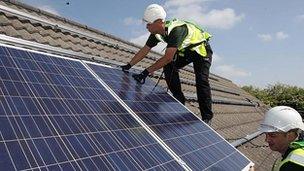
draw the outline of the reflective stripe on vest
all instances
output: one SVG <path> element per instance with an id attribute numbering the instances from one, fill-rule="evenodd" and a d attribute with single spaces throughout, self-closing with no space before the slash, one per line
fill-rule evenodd
<path id="1" fill-rule="evenodd" d="M 278 163 L 276 161 L 275 167 L 273 167 L 273 171 L 279 171 L 280 169 L 285 163 L 290 162 L 294 163 L 303 167 L 304 169 L 304 149 L 300 148 L 298 149 L 296 149 L 290 152 L 290 154 L 282 161 Z"/>
<path id="2" fill-rule="evenodd" d="M 207 51 L 206 53 L 205 45 L 203 42 L 208 40 L 213 36 L 207 32 L 204 31 L 198 26 L 197 25 L 187 21 L 177 20 L 179 19 L 174 19 L 170 21 L 166 21 L 166 23 L 165 25 L 168 29 L 168 36 L 172 30 L 176 27 L 184 25 L 186 25 L 188 29 L 188 33 L 187 35 L 181 44 L 180 46 L 179 44 L 178 50 L 182 52 L 183 50 L 192 44 L 196 44 L 202 42 L 201 44 L 198 45 L 190 49 L 190 50 L 195 51 L 199 54 L 204 57 L 207 56 Z M 164 42 L 165 42 L 163 38 L 160 34 L 156 34 L 155 36 L 159 41 Z"/>

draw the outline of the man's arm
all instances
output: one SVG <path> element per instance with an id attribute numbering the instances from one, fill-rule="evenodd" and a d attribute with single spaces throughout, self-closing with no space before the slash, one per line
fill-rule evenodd
<path id="1" fill-rule="evenodd" d="M 177 50 L 177 48 L 175 47 L 170 47 L 166 49 L 164 56 L 159 59 L 151 66 L 147 68 L 148 72 L 151 73 L 161 68 L 172 61 Z"/>
<path id="2" fill-rule="evenodd" d="M 153 35 L 151 34 L 148 39 L 145 46 L 140 49 L 134 56 L 128 64 L 121 66 L 122 70 L 122 71 L 127 72 L 128 72 L 131 67 L 136 64 L 140 61 L 148 54 L 152 47 L 156 46 L 159 41 L 156 39 L 155 35 Z"/>
<path id="3" fill-rule="evenodd" d="M 175 27 L 170 33 L 168 37 L 167 43 L 167 48 L 164 56 L 157 61 L 151 66 L 148 68 L 147 69 L 150 73 L 155 71 L 161 68 L 173 60 L 175 54 L 177 50 L 177 48 L 183 41 L 187 35 L 188 34 L 188 30 L 186 25 L 182 25 L 182 26 Z"/>
<path id="4" fill-rule="evenodd" d="M 139 74 L 134 74 L 132 75 L 133 77 L 138 83 L 143 84 L 145 83 L 145 80 L 148 75 L 153 72 L 161 68 L 173 60 L 175 54 L 177 50 L 177 48 L 173 47 L 169 47 L 171 48 L 167 48 L 164 56 L 155 62 L 153 65 L 149 67 Z"/>
<path id="5" fill-rule="evenodd" d="M 146 45 L 138 51 L 129 63 L 132 67 L 134 65 L 136 64 L 144 58 L 149 52 L 151 48 L 148 46 Z"/>

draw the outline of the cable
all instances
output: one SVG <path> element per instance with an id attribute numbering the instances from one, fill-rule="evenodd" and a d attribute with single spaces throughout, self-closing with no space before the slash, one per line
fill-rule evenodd
<path id="1" fill-rule="evenodd" d="M 249 143 L 254 146 L 248 146 L 248 145 L 244 147 L 257 148 L 269 147 L 269 145 L 258 145 L 250 141 L 246 141 Z"/>
<path id="2" fill-rule="evenodd" d="M 175 67 L 175 63 L 177 59 L 178 55 L 178 52 L 177 52 L 174 54 L 173 61 L 172 60 L 173 64 L 172 70 L 170 76 L 169 82 L 167 83 L 168 85 L 166 92 L 168 92 L 170 84 L 171 84 L 172 77 L 173 73 L 176 68 Z M 207 43 L 208 45 L 208 40 L 206 41 L 207 40 L 203 40 L 203 41 L 193 44 L 190 45 L 183 50 L 187 50 L 197 46 L 203 43 Z M 152 90 L 153 92 L 154 90 L 157 86 L 161 78 L 164 71 L 164 69 L 156 84 Z M 164 51 L 166 48 L 163 49 L 163 50 Z"/>
<path id="3" fill-rule="evenodd" d="M 176 55 L 174 55 L 172 63 L 173 63 L 172 69 L 169 79 L 168 85 L 166 91 L 167 92 L 168 92 L 170 84 L 171 84 L 172 76 L 175 69 L 175 63 L 177 59 L 177 53 L 174 54 Z M 153 88 L 152 91 L 154 91 L 154 90 L 158 85 L 160 81 L 160 79 L 161 79 L 164 72 L 164 68 L 160 76 L 157 81 L 157 82 Z"/>
<path id="4" fill-rule="evenodd" d="M 225 140 L 230 141 L 234 141 L 242 139 L 246 140 L 246 142 L 245 142 L 240 145 L 239 144 L 239 148 L 241 146 L 247 147 L 246 148 L 250 147 L 248 148 L 258 148 L 269 147 L 269 145 L 258 145 L 252 142 L 250 142 L 256 138 L 250 139 L 249 139 L 245 137 L 238 137 L 236 138 L 228 138 Z M 245 145 L 244 144 L 248 143 L 252 145 L 253 146 Z"/>
<path id="5" fill-rule="evenodd" d="M 152 91 L 153 93 L 154 90 L 158 85 L 160 81 L 160 79 L 161 79 L 164 72 L 163 70 L 160 76 L 157 81 L 157 82 L 153 88 Z M 168 91 L 168 90 L 167 89 L 167 91 Z"/>

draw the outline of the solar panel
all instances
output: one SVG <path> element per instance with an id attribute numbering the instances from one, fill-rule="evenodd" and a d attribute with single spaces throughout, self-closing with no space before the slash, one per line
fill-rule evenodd
<path id="1" fill-rule="evenodd" d="M 79 60 L 65 58 L 58 56 L 26 50 L 5 45 L 0 47 L 0 170 L 137 170 L 241 170 L 249 166 L 250 161 L 215 132 L 202 122 L 194 115 L 162 89 L 158 87 L 152 91 L 154 84 L 149 78 L 144 85 L 139 85 L 132 79 L 131 75 L 115 69 L 90 63 L 86 64 Z"/>
<path id="2" fill-rule="evenodd" d="M 193 170 L 220 170 L 231 171 L 242 170 L 250 164 L 250 161 L 208 126 L 205 124 L 186 108 L 178 102 L 161 88 L 157 88 L 153 90 L 155 83 L 148 79 L 145 84 L 141 85 L 137 84 L 131 76 L 131 73 L 125 73 L 119 70 L 112 69 L 88 63 L 89 67 L 108 85 L 112 88 L 117 95 L 121 98 L 144 123 L 148 125 L 151 130 L 156 133 L 169 148 L 176 154 Z"/>
<path id="3" fill-rule="evenodd" d="M 109 92 L 86 68 L 80 61 L 62 58 L 57 56 L 4 46 L 0 46 L 0 53 L 0 170 L 151 170 L 183 170 L 183 168 L 169 152 L 125 109 Z"/>

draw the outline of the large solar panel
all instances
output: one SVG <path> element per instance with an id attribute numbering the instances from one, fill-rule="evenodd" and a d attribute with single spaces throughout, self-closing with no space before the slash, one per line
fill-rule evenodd
<path id="1" fill-rule="evenodd" d="M 149 78 L 144 85 L 139 85 L 132 79 L 131 75 L 115 69 L 99 65 L 61 57 L 2 45 L 0 49 L 0 170 L 137 170 L 241 170 L 249 167 L 250 161 L 215 132 L 206 125 L 162 89 L 158 87 L 152 91 L 154 84 Z"/>
<path id="2" fill-rule="evenodd" d="M 151 170 L 183 170 L 183 168 L 171 154 L 124 108 L 86 68 L 80 61 L 67 59 L 5 46 L 0 46 L 0 53 L 0 170 Z"/>
<path id="3" fill-rule="evenodd" d="M 192 113 L 161 88 L 157 88 L 153 90 L 155 83 L 148 79 L 145 84 L 141 85 L 137 84 L 131 76 L 131 73 L 125 73 L 119 70 L 112 69 L 92 64 L 88 64 L 93 71 L 114 90 L 114 91 L 133 111 L 139 117 L 167 144 L 169 148 L 173 150 L 192 170 L 219 170 L 232 171 L 241 170 L 248 166 L 250 161 L 208 126 L 205 124 Z"/>

